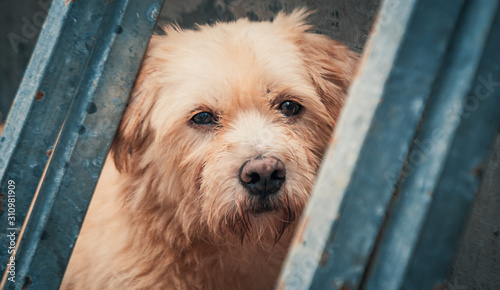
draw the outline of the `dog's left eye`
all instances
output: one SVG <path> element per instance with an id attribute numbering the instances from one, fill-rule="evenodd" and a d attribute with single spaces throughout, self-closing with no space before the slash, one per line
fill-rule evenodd
<path id="1" fill-rule="evenodd" d="M 214 115 L 208 112 L 202 112 L 195 115 L 190 120 L 196 124 L 203 125 L 210 125 L 215 123 L 215 120 Z"/>
<path id="2" fill-rule="evenodd" d="M 284 102 L 280 104 L 279 109 L 284 115 L 289 117 L 295 115 L 299 113 L 302 107 L 301 105 L 296 102 L 292 101 L 284 101 Z"/>

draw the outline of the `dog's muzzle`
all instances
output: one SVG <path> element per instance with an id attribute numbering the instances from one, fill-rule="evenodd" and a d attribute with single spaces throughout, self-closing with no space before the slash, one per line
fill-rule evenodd
<path id="1" fill-rule="evenodd" d="M 250 194 L 263 198 L 270 196 L 278 192 L 285 180 L 286 172 L 283 162 L 277 158 L 273 157 L 260 157 L 260 156 L 255 159 L 246 161 L 241 167 L 239 173 L 240 182 Z"/>

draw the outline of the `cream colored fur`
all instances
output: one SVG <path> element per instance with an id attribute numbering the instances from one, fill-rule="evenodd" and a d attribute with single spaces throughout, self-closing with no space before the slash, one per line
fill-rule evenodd
<path id="1" fill-rule="evenodd" d="M 288 15 L 280 13 L 273 22 L 250 22 L 246 19 L 188 30 L 171 27 L 166 28 L 166 36 L 154 36 L 144 60 L 127 108 L 114 141 L 112 153 L 106 164 L 63 281 L 62 289 L 272 289 L 278 275 L 297 221 L 309 197 L 322 156 L 330 137 L 349 85 L 355 73 L 356 55 L 342 45 L 323 36 L 307 32 L 311 27 L 304 21 L 308 14 L 303 8 Z M 239 182 L 238 173 L 243 163 L 259 156 L 272 156 L 282 160 L 286 168 L 286 179 L 281 189 L 270 201 L 275 210 L 268 213 L 255 214 L 248 211 L 256 202 Z M 217 125 L 196 125 L 190 119 L 203 110 L 218 116 Z M 289 118 L 280 111 L 280 103 L 290 99 L 302 105 L 301 113 Z"/>

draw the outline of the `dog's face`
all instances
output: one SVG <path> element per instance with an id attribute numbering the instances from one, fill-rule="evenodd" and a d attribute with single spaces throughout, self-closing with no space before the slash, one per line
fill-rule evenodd
<path id="1" fill-rule="evenodd" d="M 288 15 L 279 14 L 273 22 L 251 23 L 243 19 L 235 23 L 202 26 L 196 31 L 183 31 L 168 27 L 166 36 L 154 36 L 144 61 L 129 104 L 115 139 L 113 149 L 116 166 L 123 172 L 148 176 L 150 184 L 135 184 L 136 193 L 126 198 L 136 207 L 151 208 L 170 208 L 182 222 L 183 232 L 189 235 L 206 227 L 216 236 L 261 237 L 268 234 L 277 240 L 286 228 L 300 213 L 308 200 L 322 156 L 333 130 L 336 119 L 355 69 L 356 56 L 343 46 L 322 36 L 306 32 L 309 27 L 303 21 L 308 14 L 301 10 Z"/>

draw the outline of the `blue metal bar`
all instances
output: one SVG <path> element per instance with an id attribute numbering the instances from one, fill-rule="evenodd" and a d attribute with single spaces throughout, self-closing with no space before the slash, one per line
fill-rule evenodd
<path id="1" fill-rule="evenodd" d="M 482 178 L 487 157 L 495 136 L 500 128 L 500 57 L 498 50 L 500 39 L 500 12 L 497 8 L 493 26 L 477 72 L 467 97 L 464 101 L 457 130 L 453 139 L 446 163 L 436 188 L 433 201 L 422 228 L 418 243 L 407 271 L 402 288 L 407 289 L 423 289 L 440 286 L 447 275 L 455 256 L 462 229 Z M 499 6 L 498 1 L 489 1 L 488 6 L 493 10 Z M 490 21 L 486 16 L 481 21 Z M 468 45 L 477 45 L 474 41 Z"/>
<path id="2" fill-rule="evenodd" d="M 6 281 L 4 289 L 56 289 L 60 284 L 100 173 L 144 53 L 150 38 L 163 1 L 159 0 L 116 0 L 110 2 L 102 22 L 90 60 L 83 74 L 74 100 L 70 108 L 45 176 L 22 236 L 15 258 L 16 264 L 16 275 L 15 282 Z"/>
<path id="3" fill-rule="evenodd" d="M 433 289 L 445 280 L 454 252 L 454 246 L 459 239 L 461 223 L 448 227 L 443 224 L 446 220 L 463 221 L 470 206 L 479 177 L 466 173 L 463 177 L 459 170 L 466 170 L 472 174 L 472 166 L 481 166 L 475 162 L 482 160 L 488 149 L 472 143 L 476 140 L 483 140 L 487 145 L 491 142 L 497 121 L 478 129 L 480 138 L 471 139 L 462 130 L 464 123 L 462 119 L 468 96 L 474 95 L 474 79 L 481 76 L 476 75 L 492 24 L 498 9 L 498 1 L 494 0 L 467 1 L 446 61 L 447 65 L 442 70 L 433 90 L 420 131 L 416 138 L 413 148 L 407 158 L 405 178 L 401 181 L 398 194 L 391 209 L 386 228 L 381 239 L 365 284 L 365 289 L 399 289 L 406 282 L 404 289 Z M 421 265 L 415 264 L 412 256 L 421 257 L 414 252 L 423 234 L 430 226 L 441 229 L 435 236 L 443 236 L 454 231 L 453 238 L 443 244 L 436 243 L 436 237 L 432 238 L 433 255 Z M 458 142 L 474 149 L 483 156 L 478 159 L 466 154 L 466 149 L 453 162 L 453 151 Z M 447 217 L 433 219 L 430 225 L 425 225 L 431 207 L 441 206 L 434 209 L 442 213 L 446 213 Z M 464 189 L 447 192 L 442 183 L 451 181 L 457 187 Z M 477 105 L 489 108 L 496 108 L 491 102 Z M 463 163 L 460 167 L 449 167 L 451 162 Z M 448 202 L 439 204 L 438 200 L 446 195 Z M 473 127 L 482 123 L 478 118 L 474 118 Z M 473 188 L 465 185 L 473 178 Z M 407 275 L 411 275 L 415 280 L 409 283 Z M 409 271 L 409 267 L 420 267 L 426 267 Z M 492 112 L 483 111 L 481 118 Z M 438 265 L 437 260 L 447 261 Z M 438 245 L 445 246 L 446 250 L 441 249 Z M 479 110 L 470 113 L 476 115 Z M 462 203 L 453 206 L 454 202 Z"/>
<path id="4" fill-rule="evenodd" d="M 384 2 L 379 22 L 368 45 L 367 58 L 360 76 L 353 86 L 335 133 L 332 147 L 328 150 L 311 199 L 305 211 L 277 288 L 296 289 L 350 289 L 359 288 L 382 289 L 432 289 L 438 279 L 444 280 L 451 264 L 452 254 L 478 182 L 470 173 L 484 156 L 499 125 L 492 112 L 500 110 L 496 101 L 466 121 L 445 125 L 441 119 L 447 105 L 462 104 L 469 91 L 479 63 L 497 59 L 482 53 L 493 17 L 497 11 L 498 1 L 470 1 L 464 7 L 464 1 L 389 1 Z M 437 126 L 444 126 L 440 142 L 425 166 L 409 173 L 408 165 L 419 144 L 427 139 Z M 410 223 L 400 223 L 398 228 L 407 227 L 402 233 L 385 226 L 386 215 L 395 206 L 390 218 L 398 221 L 398 214 L 410 220 L 417 211 L 417 218 Z M 404 237 L 413 244 L 398 243 L 399 248 L 393 249 L 384 240 L 397 239 L 409 231 L 417 231 Z M 419 203 L 410 200 L 405 210 L 398 210 L 397 200 L 407 196 L 416 197 L 411 193 L 418 194 Z M 389 13 L 394 5 L 399 5 L 400 13 L 396 15 Z M 377 255 L 400 255 L 388 261 Z M 477 133 L 474 142 L 470 142 L 472 129 Z M 386 283 L 376 284 L 373 279 L 387 279 Z M 399 268 L 394 273 L 382 267 Z M 402 183 L 398 183 L 405 173 L 408 178 Z M 458 116 L 465 105 L 459 105 Z M 498 68 L 498 61 L 489 69 Z M 415 135 L 425 139 L 415 141 Z M 437 189 L 431 194 L 425 189 Z M 487 47 L 492 46 L 493 40 L 489 40 Z M 446 199 L 449 208 L 444 211 Z M 491 123 L 484 127 L 485 119 Z M 384 241 L 378 248 L 379 239 Z M 452 217 L 443 222 L 445 216 Z"/>
<path id="5" fill-rule="evenodd" d="M 17 238 L 23 224 L 39 182 L 75 93 L 84 69 L 88 62 L 103 15 L 108 5 L 106 1 L 56 1 L 52 5 L 41 33 L 16 96 L 4 130 L 0 139 L 0 189 L 3 193 L 0 197 L 0 271 L 4 273 L 9 257 L 11 239 L 6 235 L 14 231 Z M 15 215 L 8 215 L 8 194 L 9 182 L 15 184 Z"/>

